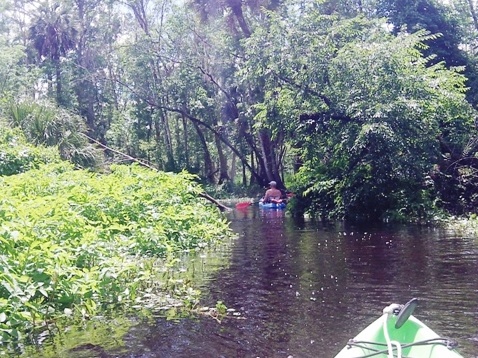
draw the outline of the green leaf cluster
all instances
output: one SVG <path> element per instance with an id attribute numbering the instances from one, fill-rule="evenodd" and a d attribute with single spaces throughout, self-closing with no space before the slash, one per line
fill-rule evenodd
<path id="1" fill-rule="evenodd" d="M 72 169 L 71 164 L 59 163 L 46 165 L 22 174 L 1 178 L 2 195 L 0 206 L 0 342 L 8 342 L 19 338 L 22 333 L 58 317 L 82 316 L 89 317 L 104 309 L 120 306 L 125 307 L 142 306 L 147 302 L 151 303 L 151 297 L 160 293 L 159 277 L 169 268 L 168 263 L 177 259 L 180 253 L 203 248 L 229 235 L 228 224 L 215 208 L 197 195 L 202 189 L 193 182 L 194 177 L 186 173 L 172 174 L 154 171 L 136 166 L 113 166 L 107 175 Z"/>
<path id="2" fill-rule="evenodd" d="M 34 146 L 34 145 L 27 143 L 26 139 L 21 131 L 5 127 L 0 126 L 1 130 L 0 135 L 0 176 L 7 176 L 21 173 L 33 169 L 38 168 L 41 164 L 59 162 L 60 158 L 57 149 L 53 147 Z"/>
<path id="3" fill-rule="evenodd" d="M 11 127 L 20 129 L 29 143 L 44 146 L 55 147 L 62 159 L 68 160 L 82 168 L 99 166 L 103 160 L 103 154 L 89 142 L 84 133 L 86 133 L 86 126 L 82 118 L 72 113 L 65 109 L 55 106 L 48 102 L 38 102 L 16 101 L 12 100 L 7 102 L 3 111 L 7 121 Z"/>
<path id="4" fill-rule="evenodd" d="M 306 15 L 268 13 L 268 25 L 258 30 L 247 41 L 247 69 L 252 72 L 243 72 L 244 79 L 263 87 L 265 95 L 254 107 L 257 126 L 269 128 L 274 133 L 287 133 L 287 140 L 301 162 L 301 167 L 294 179 L 294 189 L 299 195 L 298 211 L 327 218 L 374 219 L 421 217 L 428 215 L 434 207 L 436 194 L 429 175 L 441 160 L 443 143 L 453 152 L 459 152 L 474 135 L 473 117 L 475 113 L 465 98 L 465 78 L 458 69 L 446 69 L 443 63 L 431 65 L 421 54 L 425 41 L 436 38 L 424 31 L 393 36 L 382 20 L 369 20 L 362 16 L 346 19 L 331 15 L 323 15 L 311 6 Z"/>

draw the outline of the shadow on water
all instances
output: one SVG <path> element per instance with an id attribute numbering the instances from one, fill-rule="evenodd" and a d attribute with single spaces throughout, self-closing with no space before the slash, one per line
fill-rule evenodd
<path id="1" fill-rule="evenodd" d="M 421 226 L 381 227 L 350 227 L 338 225 L 328 226 L 319 223 L 293 220 L 280 211 L 260 211 L 254 208 L 230 213 L 231 226 L 239 235 L 230 250 L 217 252 L 224 257 L 209 261 L 220 268 L 202 281 L 203 303 L 210 306 L 219 300 L 239 312 L 241 316 L 228 316 L 220 323 L 207 317 L 169 321 L 163 318 L 136 325 L 124 335 L 122 348 L 115 351 L 99 352 L 91 348 L 82 352 L 70 350 L 66 357 L 94 357 L 292 357 L 333 357 L 348 340 L 381 314 L 382 308 L 392 302 L 404 303 L 414 296 L 422 299 L 414 315 L 440 334 L 457 340 L 462 354 L 466 357 L 478 357 L 478 240 L 458 237 L 442 229 Z M 207 257 L 203 265 L 208 265 Z"/>

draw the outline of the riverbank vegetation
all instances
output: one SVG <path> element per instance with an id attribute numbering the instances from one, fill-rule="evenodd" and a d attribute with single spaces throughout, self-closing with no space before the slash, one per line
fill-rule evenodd
<path id="1" fill-rule="evenodd" d="M 159 170 L 194 173 L 213 193 L 259 193 L 271 179 L 297 194 L 290 210 L 330 219 L 373 220 L 403 220 L 428 219 L 441 212 L 461 215 L 475 211 L 478 185 L 475 173 L 478 168 L 476 119 L 478 71 L 476 5 L 473 1 L 384 1 L 346 2 L 328 1 L 236 2 L 190 1 L 180 4 L 166 0 L 98 1 L 82 0 L 49 2 L 2 0 L 0 30 L 1 66 L 0 109 L 10 126 L 21 129 L 32 143 L 60 146 L 60 155 L 82 167 L 101 166 L 102 158 L 95 149 L 95 141 L 113 150 L 105 151 L 107 161 L 124 161 L 115 151 L 143 160 Z"/>
<path id="2" fill-rule="evenodd" d="M 28 146 L 21 140 L 22 136 L 10 133 L 8 154 L 16 151 L 16 155 L 6 155 L 0 163 L 0 170 L 17 174 L 0 177 L 1 195 L 0 206 L 0 343 L 5 344 L 17 341 L 27 334 L 46 328 L 63 318 L 90 318 L 113 309 L 151 308 L 156 310 L 178 304 L 193 307 L 197 304 L 198 292 L 189 285 L 173 280 L 174 276 L 169 272 L 182 254 L 208 247 L 231 235 L 227 223 L 216 207 L 198 196 L 202 191 L 192 175 L 185 173 L 174 174 L 154 171 L 134 165 L 112 165 L 107 174 L 75 169 L 72 164 L 60 160 L 58 153 L 46 148 Z"/>
<path id="3" fill-rule="evenodd" d="M 330 219 L 365 220 L 428 220 L 440 216 L 473 214 L 478 206 L 478 57 L 477 1 L 333 1 L 235 1 L 193 0 L 180 3 L 167 0 L 66 0 L 58 1 L 0 0 L 0 168 L 2 195 L 0 202 L 1 237 L 0 324 L 1 340 L 8 341 L 39 324 L 46 324 L 53 316 L 90 315 L 102 307 L 133 304 L 154 286 L 154 264 L 159 256 L 175 259 L 178 252 L 195 250 L 227 235 L 228 227 L 217 211 L 198 196 L 204 188 L 218 196 L 259 194 L 271 179 L 295 193 L 288 208 L 294 213 Z M 130 165 L 138 160 L 153 170 Z"/>

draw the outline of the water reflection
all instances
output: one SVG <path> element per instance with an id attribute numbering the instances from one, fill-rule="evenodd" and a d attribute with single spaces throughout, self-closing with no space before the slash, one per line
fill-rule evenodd
<path id="1" fill-rule="evenodd" d="M 221 258 L 205 258 L 203 263 L 222 266 L 203 281 L 204 304 L 210 306 L 219 300 L 241 313 L 241 317 L 228 317 L 220 324 L 211 318 L 200 317 L 176 322 L 158 319 L 153 322 L 139 324 L 125 335 L 123 349 L 100 357 L 296 357 L 333 357 L 348 340 L 381 314 L 382 308 L 392 302 L 404 303 L 414 296 L 422 299 L 414 314 L 441 335 L 457 339 L 464 357 L 476 357 L 478 350 L 477 320 L 478 316 L 478 244 L 476 239 L 455 237 L 452 233 L 436 228 L 412 226 L 396 227 L 353 227 L 292 220 L 281 211 L 262 211 L 251 208 L 241 211 L 234 211 L 230 216 L 232 228 L 240 235 L 230 250 L 216 252 Z M 75 353 L 70 351 L 68 357 L 80 357 Z"/>

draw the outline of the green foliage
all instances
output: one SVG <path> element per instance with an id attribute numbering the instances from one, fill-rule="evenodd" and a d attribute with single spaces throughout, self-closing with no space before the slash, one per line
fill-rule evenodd
<path id="1" fill-rule="evenodd" d="M 397 33 L 404 28 L 411 33 L 423 29 L 439 36 L 425 42 L 428 46 L 422 49 L 425 57 L 430 57 L 432 63 L 444 62 L 448 68 L 462 66 L 468 79 L 467 84 L 469 88 L 467 95 L 470 102 L 476 106 L 478 93 L 473 85 L 478 75 L 474 61 L 463 49 L 463 44 L 470 43 L 476 39 L 475 33 L 473 40 L 467 39 L 466 32 L 470 32 L 470 25 L 466 23 L 467 19 L 471 22 L 474 15 L 476 20 L 476 14 L 471 13 L 474 9 L 472 1 L 466 2 L 456 1 L 453 7 L 450 1 L 444 2 L 425 0 L 380 0 L 377 5 L 377 11 L 378 15 L 387 17 L 389 22 L 393 25 L 393 31 Z"/>
<path id="2" fill-rule="evenodd" d="M 31 169 L 36 169 L 42 164 L 55 162 L 59 162 L 60 158 L 57 150 L 53 147 L 48 148 L 41 146 L 36 146 L 28 144 L 22 132 L 18 130 L 13 129 L 0 125 L 0 176 L 5 176 L 22 173 Z"/>
<path id="3" fill-rule="evenodd" d="M 381 21 L 369 21 L 361 17 L 341 21 L 333 16 L 324 16 L 311 9 L 306 15 L 293 20 L 271 13 L 269 26 L 248 41 L 248 67 L 256 70 L 247 76 L 250 81 L 254 75 L 262 76 L 266 97 L 256 106 L 258 122 L 276 132 L 287 129 L 291 142 L 303 164 L 295 180 L 295 188 L 303 202 L 294 204 L 297 210 L 328 218 L 371 219 L 412 216 L 419 217 L 427 215 L 434 206 L 433 187 L 426 184 L 426 179 L 434 164 L 440 160 L 440 144 L 437 138 L 442 138 L 453 148 L 463 148 L 469 139 L 473 110 L 465 100 L 464 77 L 457 72 L 448 70 L 441 64 L 430 66 L 420 53 L 424 41 L 434 38 L 423 32 L 392 37 Z"/>
<path id="4" fill-rule="evenodd" d="M 49 103 L 42 103 L 21 101 L 21 102 L 10 101 L 6 106 L 5 114 L 11 126 L 21 129 L 28 141 L 36 145 L 53 146 L 57 147 L 62 158 L 70 161 L 80 167 L 94 167 L 99 165 L 102 161 L 102 153 L 89 143 L 87 139 L 84 135 L 86 131 L 86 126 L 81 118 L 63 109 L 56 107 Z"/>
<path id="5" fill-rule="evenodd" d="M 432 40 L 427 41 L 428 47 L 423 49 L 426 56 L 434 56 L 434 63 L 445 61 L 448 66 L 462 66 L 466 64 L 463 52 L 459 48 L 461 34 L 461 30 L 456 21 L 451 15 L 451 9 L 446 5 L 435 1 L 425 0 L 380 0 L 377 6 L 378 14 L 388 18 L 388 20 L 393 26 L 394 33 L 399 33 L 404 27 L 411 33 L 420 30 L 426 30 L 433 34 L 439 34 L 440 36 Z"/>
<path id="6" fill-rule="evenodd" d="M 18 93 L 23 81 L 26 77 L 24 72 L 26 69 L 17 65 L 24 55 L 24 48 L 20 46 L 9 46 L 0 34 L 0 98 L 8 98 L 17 94 Z"/>
<path id="7" fill-rule="evenodd" d="M 23 332 L 56 318 L 73 316 L 90 317 L 105 309 L 118 306 L 129 307 L 150 304 L 161 289 L 160 277 L 169 266 L 159 258 L 167 258 L 174 262 L 180 253 L 203 248 L 225 237 L 229 232 L 225 219 L 221 218 L 217 210 L 196 195 L 202 190 L 194 184 L 192 176 L 185 173 L 178 175 L 159 173 L 136 166 L 113 166 L 110 174 L 95 174 L 84 171 L 74 171 L 69 163 L 52 164 L 18 175 L 2 178 L 0 184 L 4 190 L 0 204 L 0 342 L 7 342 L 18 339 Z M 179 290 L 177 294 L 184 296 L 184 291 Z"/>
<path id="8" fill-rule="evenodd" d="M 444 68 L 459 66 L 466 79 L 468 101 L 476 102 L 476 12 L 468 3 L 455 1 L 443 6 L 428 0 L 384 0 L 368 2 L 326 0 L 317 2 L 286 1 L 269 4 L 205 2 L 198 12 L 209 15 L 201 19 L 186 5 L 153 0 L 143 4 L 88 0 L 84 2 L 4 2 L 5 14 L 0 20 L 0 107 L 13 123 L 22 129 L 30 142 L 59 146 L 62 156 L 80 167 L 96 166 L 101 159 L 80 133 L 87 133 L 110 147 L 146 161 L 163 170 L 193 172 L 212 185 L 226 183 L 218 190 L 226 192 L 240 181 L 242 185 L 262 185 L 272 179 L 282 182 L 303 164 L 303 169 L 296 179 L 297 190 L 308 194 L 298 206 L 328 216 L 341 217 L 373 208 L 375 217 L 388 212 L 418 212 L 423 203 L 411 203 L 414 199 L 427 201 L 426 208 L 440 202 L 448 208 L 458 206 L 467 210 L 475 203 L 477 188 L 468 178 L 478 164 L 455 170 L 456 164 L 476 157 L 477 147 L 465 155 L 466 145 L 475 138 L 471 121 L 474 115 L 463 100 L 463 76 Z M 432 176 L 434 187 L 426 183 L 432 167 L 440 174 Z M 24 12 L 33 14 L 30 22 L 18 21 Z M 62 108 L 43 105 L 44 101 L 54 102 Z M 437 189 L 440 200 L 428 199 Z"/>

